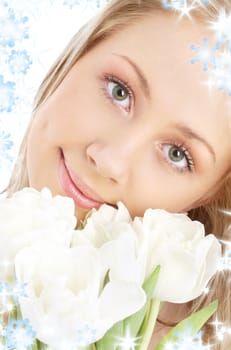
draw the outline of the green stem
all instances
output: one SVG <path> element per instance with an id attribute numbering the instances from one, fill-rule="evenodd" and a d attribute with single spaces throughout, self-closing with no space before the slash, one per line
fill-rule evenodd
<path id="1" fill-rule="evenodd" d="M 95 343 L 92 344 L 88 346 L 83 348 L 83 350 L 96 350 Z"/>
<path id="2" fill-rule="evenodd" d="M 147 318 L 145 322 L 145 326 L 141 335 L 142 337 L 142 341 L 139 347 L 138 346 L 138 350 L 147 350 L 154 330 L 155 325 L 159 310 L 160 305 L 160 301 L 153 299 L 152 299 L 150 304 L 148 317 Z"/>

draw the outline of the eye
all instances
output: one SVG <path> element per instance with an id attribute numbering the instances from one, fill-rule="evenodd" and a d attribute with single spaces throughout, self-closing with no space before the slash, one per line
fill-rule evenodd
<path id="1" fill-rule="evenodd" d="M 163 155 L 167 162 L 174 168 L 178 171 L 181 172 L 189 171 L 193 171 L 194 166 L 194 162 L 192 157 L 190 154 L 188 149 L 182 144 L 161 144 L 160 147 L 163 153 Z"/>
<path id="2" fill-rule="evenodd" d="M 104 79 L 106 82 L 105 86 L 102 88 L 105 95 L 112 103 L 124 109 L 129 112 L 132 102 L 134 98 L 134 94 L 128 83 L 126 82 L 121 81 L 120 79 L 113 76 L 104 76 Z"/>

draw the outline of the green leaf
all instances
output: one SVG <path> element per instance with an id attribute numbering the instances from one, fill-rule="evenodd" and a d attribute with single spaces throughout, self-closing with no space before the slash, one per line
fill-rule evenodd
<path id="1" fill-rule="evenodd" d="M 118 343 L 118 338 L 122 338 L 126 335 L 126 331 L 128 331 L 131 337 L 136 337 L 144 320 L 144 318 L 149 306 L 150 300 L 153 294 L 154 289 L 156 284 L 160 269 L 158 265 L 151 275 L 145 282 L 143 288 L 146 294 L 147 298 L 146 303 L 143 308 L 134 314 L 121 321 L 117 323 L 105 334 L 103 338 L 96 343 L 96 350 L 107 350 L 111 349 L 115 350 L 120 348 L 119 345 L 117 347 L 112 345 Z"/>
<path id="2" fill-rule="evenodd" d="M 135 337 L 138 333 L 146 315 L 150 305 L 150 301 L 153 295 L 154 289 L 156 285 L 160 270 L 160 266 L 158 265 L 147 280 L 145 282 L 143 285 L 143 288 L 146 294 L 147 299 L 146 304 L 143 306 L 144 307 L 134 314 L 130 316 L 126 319 L 124 321 L 126 329 L 129 329 L 129 334 L 133 337 Z"/>
<path id="3" fill-rule="evenodd" d="M 124 321 L 121 321 L 117 323 L 104 335 L 104 337 L 97 342 L 96 343 L 96 350 L 104 350 L 115 349 L 118 348 L 114 346 L 113 348 L 112 344 L 114 344 L 117 340 L 118 342 L 118 337 L 122 337 L 124 333 Z"/>
<path id="4" fill-rule="evenodd" d="M 151 298 L 149 310 L 146 315 L 138 336 L 142 339 L 137 350 L 147 350 L 149 344 L 152 337 L 153 332 L 158 314 L 160 309 L 160 301 Z"/>
<path id="5" fill-rule="evenodd" d="M 218 306 L 218 304 L 217 300 L 200 310 L 194 313 L 190 316 L 179 323 L 166 334 L 161 340 L 154 348 L 153 350 L 164 350 L 165 346 L 167 342 L 175 343 L 179 341 L 182 337 L 182 333 L 188 334 L 186 335 L 188 336 L 195 337 L 197 333 L 208 320 L 216 311 Z"/>

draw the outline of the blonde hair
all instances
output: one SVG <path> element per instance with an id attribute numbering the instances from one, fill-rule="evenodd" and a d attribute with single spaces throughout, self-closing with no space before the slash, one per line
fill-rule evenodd
<path id="1" fill-rule="evenodd" d="M 34 101 L 34 108 L 31 120 L 25 133 L 12 173 L 8 186 L 4 191 L 9 196 L 24 187 L 29 185 L 26 160 L 27 148 L 27 139 L 35 112 L 57 88 L 72 67 L 78 60 L 82 56 L 101 41 L 143 17 L 149 15 L 154 11 L 168 12 L 164 8 L 160 0 L 111 0 L 109 4 L 79 30 L 73 37 L 60 55 L 53 64 L 39 88 Z M 229 232 L 229 216 L 224 215 L 219 209 L 231 209 L 231 178 L 228 174 L 222 181 L 216 197 L 208 204 L 192 210 L 189 214 L 192 219 L 198 220 L 204 223 L 207 233 L 214 232 L 219 239 L 228 240 Z M 231 296 L 230 287 L 228 282 L 229 272 L 218 272 L 210 284 L 210 292 L 206 295 L 200 297 L 189 304 L 190 309 L 189 313 L 196 311 L 215 299 L 218 299 L 219 305 L 218 311 L 216 315 L 220 321 L 224 322 L 225 327 L 231 325 Z M 231 13 L 231 4 L 230 0 L 214 0 L 205 6 L 199 6 L 191 12 L 199 21 L 206 24 L 208 20 L 217 20 L 220 9 L 224 9 L 227 13 Z M 213 349 L 226 350 L 231 348 L 231 340 L 227 336 L 222 343 L 216 345 Z M 211 339 L 213 335 L 213 329 L 208 322 L 204 329 L 205 339 Z"/>

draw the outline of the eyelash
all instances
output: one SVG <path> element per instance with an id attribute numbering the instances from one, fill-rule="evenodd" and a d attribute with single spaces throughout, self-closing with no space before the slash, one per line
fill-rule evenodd
<path id="1" fill-rule="evenodd" d="M 135 95 L 128 81 L 124 81 L 115 76 L 111 74 L 105 74 L 101 80 L 103 80 L 104 84 L 105 85 L 101 88 L 103 92 L 105 97 L 118 108 L 118 104 L 116 104 L 109 94 L 105 82 L 112 82 L 117 83 L 120 85 L 127 91 L 131 101 L 135 101 Z M 164 144 L 165 145 L 172 145 L 178 148 L 179 148 L 179 150 L 183 152 L 186 159 L 187 165 L 188 166 L 184 168 L 180 168 L 176 166 L 175 166 L 163 156 L 165 159 L 167 163 L 169 163 L 172 168 L 176 169 L 177 172 L 182 173 L 186 172 L 187 171 L 192 172 L 194 168 L 194 161 L 192 156 L 191 155 L 189 147 L 186 146 L 185 143 L 179 143 L 172 141 L 168 143 L 161 144 L 160 148 L 162 148 Z M 130 103 L 129 110 L 130 112 L 131 105 Z"/>
<path id="2" fill-rule="evenodd" d="M 194 168 L 194 161 L 192 156 L 191 155 L 190 148 L 185 145 L 185 143 L 178 143 L 174 141 L 170 141 L 172 142 L 165 143 L 160 145 L 161 150 L 163 147 L 163 145 L 171 145 L 176 147 L 184 154 L 187 164 L 187 166 L 183 168 L 184 167 L 180 168 L 174 165 L 174 164 L 167 160 L 167 158 L 163 156 L 167 162 L 168 164 L 169 162 L 170 166 L 177 170 L 179 173 L 183 173 L 187 171 L 192 172 L 193 172 Z"/>
<path id="3" fill-rule="evenodd" d="M 129 97 L 130 97 L 131 101 L 135 101 L 135 95 L 132 88 L 131 88 L 129 83 L 127 81 L 123 81 L 121 80 L 117 77 L 113 75 L 111 75 L 105 74 L 103 77 L 103 82 L 110 82 L 117 83 L 123 87 L 128 93 Z M 118 107 L 118 103 L 117 105 L 108 93 L 106 85 L 105 84 L 102 88 L 102 90 L 107 99 L 111 102 L 117 107 Z M 130 112 L 131 105 L 130 103 L 129 110 Z"/>

